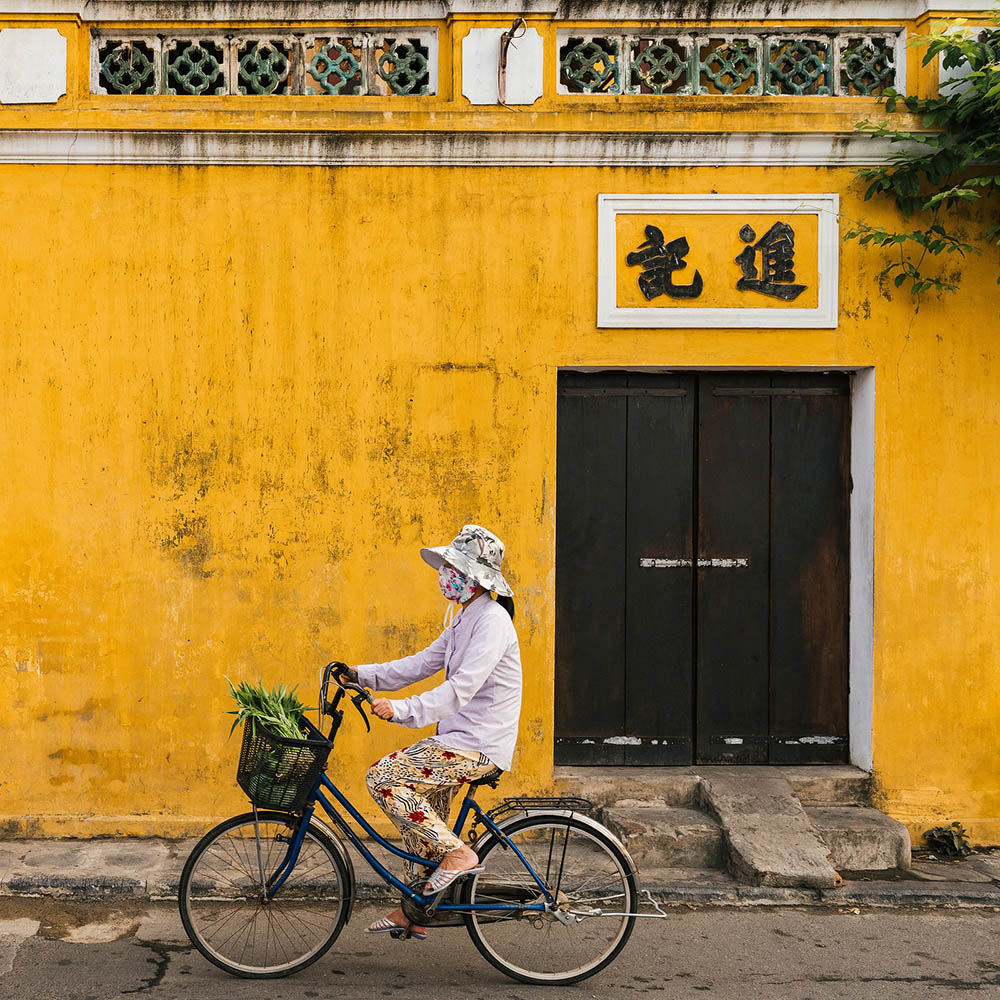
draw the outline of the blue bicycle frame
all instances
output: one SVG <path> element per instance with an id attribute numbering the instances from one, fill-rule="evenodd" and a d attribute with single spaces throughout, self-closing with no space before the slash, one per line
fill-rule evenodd
<path id="1" fill-rule="evenodd" d="M 380 876 L 419 906 L 426 906 L 434 902 L 435 896 L 416 892 L 391 873 L 369 849 L 323 793 L 327 790 L 372 839 L 389 852 L 406 861 L 428 868 L 434 868 L 435 864 L 401 850 L 378 834 L 325 773 L 320 773 L 306 803 L 303 816 L 284 860 L 268 881 L 267 895 L 272 898 L 290 875 L 297 861 L 304 838 L 318 802 L 337 827 L 365 860 Z M 470 788 L 462 804 L 454 829 L 455 835 L 460 836 L 470 811 L 474 811 L 477 817 L 506 848 L 512 849 L 536 883 L 546 903 L 517 904 L 513 903 L 466 904 L 440 903 L 436 908 L 438 912 L 455 911 L 463 913 L 477 911 L 495 911 L 544 912 L 555 898 L 517 847 L 482 809 L 476 801 Z"/>

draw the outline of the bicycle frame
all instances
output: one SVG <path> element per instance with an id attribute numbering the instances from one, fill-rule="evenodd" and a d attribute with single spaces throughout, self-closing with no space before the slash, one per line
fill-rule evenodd
<path id="1" fill-rule="evenodd" d="M 307 801 L 303 816 L 284 860 L 268 881 L 267 896 L 273 898 L 294 868 L 317 801 L 333 822 L 374 871 L 419 906 L 429 906 L 436 896 L 416 892 L 391 873 L 376 857 L 323 793 L 328 791 L 370 838 L 395 856 L 426 868 L 434 868 L 435 864 L 400 849 L 378 834 L 347 798 L 325 774 L 321 772 Z M 470 811 L 474 811 L 477 817 L 506 848 L 512 849 L 538 886 L 540 895 L 544 896 L 546 903 L 516 904 L 507 903 L 473 904 L 440 903 L 435 909 L 439 912 L 450 911 L 454 912 L 495 911 L 544 912 L 555 898 L 520 851 L 477 803 L 470 787 L 463 801 L 454 828 L 455 835 L 460 836 Z"/>

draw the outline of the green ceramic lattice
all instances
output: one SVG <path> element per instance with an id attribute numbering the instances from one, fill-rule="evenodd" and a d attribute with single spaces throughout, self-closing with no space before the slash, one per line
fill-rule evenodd
<path id="1" fill-rule="evenodd" d="M 760 44 L 747 38 L 722 41 L 709 40 L 699 46 L 699 93 L 706 94 L 714 93 L 723 95 L 760 93 Z"/>
<path id="2" fill-rule="evenodd" d="M 644 94 L 691 93 L 691 55 L 687 47 L 676 39 L 659 38 L 634 40 L 631 47 L 630 70 L 630 85 Z"/>
<path id="3" fill-rule="evenodd" d="M 767 93 L 778 95 L 827 95 L 831 93 L 832 75 L 832 46 L 827 39 L 801 38 L 788 39 L 783 38 L 770 41 L 768 47 L 768 74 Z"/>
<path id="4" fill-rule="evenodd" d="M 572 93 L 620 93 L 619 62 L 619 41 L 615 39 L 597 37 L 593 38 L 570 38 L 560 51 L 560 82 Z"/>
<path id="5" fill-rule="evenodd" d="M 891 39 L 863 37 L 847 39 L 840 52 L 840 84 L 842 93 L 869 96 L 879 94 L 895 83 L 895 71 L 893 45 Z"/>
<path id="6" fill-rule="evenodd" d="M 239 90 L 240 94 L 265 95 L 288 92 L 289 75 L 291 67 L 289 50 L 282 43 L 275 41 L 249 41 L 239 50 Z"/>
<path id="7" fill-rule="evenodd" d="M 225 93 L 227 88 L 223 68 L 224 54 L 221 44 L 207 40 L 178 42 L 175 48 L 165 52 L 166 93 L 198 96 Z"/>
<path id="8" fill-rule="evenodd" d="M 109 93 L 124 94 L 147 94 L 155 92 L 155 76 L 154 57 L 150 46 L 143 42 L 126 40 L 112 43 L 101 50 L 100 72 L 102 85 Z"/>
<path id="9" fill-rule="evenodd" d="M 428 50 L 415 39 L 393 41 L 378 57 L 377 68 L 378 76 L 387 83 L 392 93 L 400 95 L 422 95 L 428 93 L 429 75 Z"/>

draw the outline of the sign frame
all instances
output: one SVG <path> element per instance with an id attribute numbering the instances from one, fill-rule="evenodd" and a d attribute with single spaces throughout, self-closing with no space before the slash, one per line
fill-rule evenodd
<path id="1" fill-rule="evenodd" d="M 839 195 L 835 193 L 806 194 L 598 194 L 598 269 L 597 324 L 598 328 L 836 328 L 838 324 L 839 260 Z M 818 215 L 818 303 L 812 308 L 769 308 L 765 306 L 741 308 L 643 307 L 618 307 L 617 302 L 617 279 L 619 263 L 617 256 L 616 218 L 619 214 L 638 215 L 698 214 L 739 217 L 754 214 Z M 740 246 L 734 242 L 734 257 Z"/>

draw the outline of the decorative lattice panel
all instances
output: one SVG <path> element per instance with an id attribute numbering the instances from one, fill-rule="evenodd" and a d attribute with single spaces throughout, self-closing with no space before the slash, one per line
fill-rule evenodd
<path id="1" fill-rule="evenodd" d="M 381 82 L 383 91 L 399 95 L 424 95 L 430 92 L 430 54 L 428 46 L 416 37 L 394 37 L 378 40 L 375 50 L 377 79 Z"/>
<path id="2" fill-rule="evenodd" d="M 634 35 L 584 34 L 564 29 L 557 33 L 558 65 L 557 91 L 562 94 L 598 95 L 613 94 L 756 96 L 874 96 L 891 87 L 900 88 L 902 81 L 896 79 L 904 44 L 902 30 L 871 34 L 849 29 L 835 32 L 814 30 L 783 34 L 748 31 L 738 34 L 703 32 Z"/>
<path id="3" fill-rule="evenodd" d="M 238 93 L 248 95 L 290 94 L 290 80 L 292 60 L 292 46 L 284 39 L 252 39 L 239 41 L 235 47 Z"/>
<path id="4" fill-rule="evenodd" d="M 365 56 L 363 41 L 352 37 L 317 37 L 306 50 L 306 94 L 356 95 L 364 94 L 366 77 L 364 70 Z"/>
<path id="5" fill-rule="evenodd" d="M 390 36 L 365 33 L 350 36 L 336 31 L 303 35 L 268 35 L 240 36 L 224 34 L 201 37 L 174 37 L 162 35 L 123 37 L 92 33 L 91 86 L 93 93 L 122 95 L 161 94 L 195 97 L 225 95 L 258 96 L 298 95 L 313 96 L 423 96 L 437 93 L 437 31 L 419 29 Z"/>
<path id="6" fill-rule="evenodd" d="M 559 80 L 562 92 L 584 94 L 621 92 L 620 65 L 621 39 L 603 37 L 569 37 L 559 48 Z"/>
<path id="7" fill-rule="evenodd" d="M 692 39 L 680 37 L 632 39 L 628 48 L 629 58 L 628 91 L 646 94 L 689 94 L 693 92 L 692 83 L 694 76 L 692 59 L 696 50 Z"/>
<path id="8" fill-rule="evenodd" d="M 762 42 L 758 37 L 720 37 L 699 40 L 697 61 L 698 94 L 738 95 L 760 95 L 762 88 L 761 78 Z"/>
<path id="9" fill-rule="evenodd" d="M 228 46 L 225 39 L 209 38 L 189 38 L 185 39 L 171 39 L 164 44 L 164 65 L 165 93 L 174 95 L 211 96 L 230 92 Z"/>
<path id="10" fill-rule="evenodd" d="M 896 74 L 896 47 L 894 38 L 885 36 L 860 35 L 837 38 L 836 58 L 839 93 L 866 96 L 878 95 L 886 88 L 894 85 Z"/>
<path id="11" fill-rule="evenodd" d="M 828 95 L 832 93 L 833 68 L 832 63 L 833 45 L 829 37 L 770 37 L 767 42 L 767 74 L 766 93 L 778 95 Z"/>
<path id="12" fill-rule="evenodd" d="M 95 46 L 98 92 L 125 94 L 154 94 L 160 91 L 159 52 L 159 39 L 136 39 L 122 40 L 109 40 Z"/>

